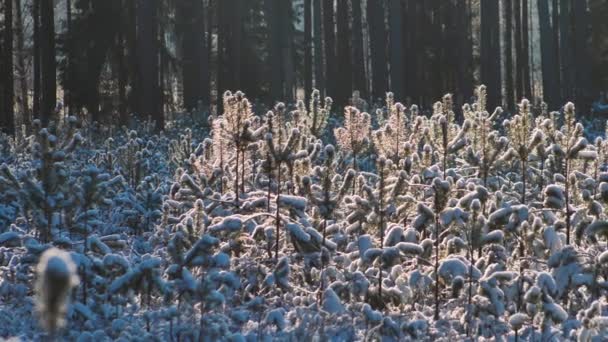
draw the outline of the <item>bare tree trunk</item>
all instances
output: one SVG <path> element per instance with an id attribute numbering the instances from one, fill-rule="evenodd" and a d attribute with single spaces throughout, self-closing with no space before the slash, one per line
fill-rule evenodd
<path id="1" fill-rule="evenodd" d="M 282 50 L 281 27 L 281 3 L 277 0 L 265 0 L 265 14 L 270 27 L 270 58 L 269 58 L 271 69 L 273 69 L 271 76 L 271 100 L 274 101 L 283 100 L 284 78 L 283 68 L 284 66 Z"/>
<path id="2" fill-rule="evenodd" d="M 4 11 L 4 25 L 3 54 L 0 59 L 3 65 L 0 69 L 2 72 L 0 76 L 2 79 L 0 82 L 3 92 L 2 96 L 3 100 L 0 109 L 3 113 L 0 113 L 0 129 L 6 133 L 10 134 L 14 134 L 15 130 L 14 113 L 14 82 L 13 59 L 13 0 L 5 0 Z"/>
<path id="3" fill-rule="evenodd" d="M 559 0 L 552 0 L 552 17 L 553 51 L 556 67 L 555 65 L 556 72 L 557 70 L 556 77 L 557 81 L 555 85 L 557 98 L 556 97 L 557 107 L 552 108 L 553 110 L 558 109 L 561 104 L 563 97 L 561 85 L 563 79 L 561 75 L 561 69 L 562 61 L 560 53 L 560 45 L 561 43 L 559 37 L 560 28 L 559 17 Z"/>
<path id="4" fill-rule="evenodd" d="M 25 50 L 25 45 L 22 4 L 21 0 L 15 0 L 15 35 L 17 48 L 16 57 L 16 69 L 18 80 L 19 80 L 21 113 L 23 119 L 23 123 L 27 128 L 31 125 L 28 90 L 26 60 L 27 53 Z"/>
<path id="5" fill-rule="evenodd" d="M 382 1 L 367 1 L 367 19 L 369 28 L 371 56 L 372 90 L 372 99 L 375 101 L 384 98 L 384 93 L 388 90 L 386 54 L 386 42 L 387 38 L 385 18 L 385 8 Z"/>
<path id="6" fill-rule="evenodd" d="M 332 96 L 336 96 L 337 91 L 336 86 L 336 76 L 337 78 L 336 65 L 335 35 L 334 6 L 334 0 L 323 0 L 323 25 L 325 49 L 325 78 L 327 91 L 327 95 Z"/>
<path id="7" fill-rule="evenodd" d="M 305 102 L 308 103 L 310 99 L 310 93 L 312 90 L 312 76 L 313 78 L 312 69 L 312 5 L 311 0 L 305 0 L 304 3 L 304 82 Z"/>
<path id="8" fill-rule="evenodd" d="M 206 39 L 204 21 L 204 10 L 202 1 L 198 0 L 179 1 L 176 5 L 176 32 L 178 37 L 181 61 L 183 95 L 184 107 L 188 110 L 196 109 L 199 101 L 207 103 L 208 93 L 208 81 L 205 77 L 205 70 L 208 68 L 206 46 Z"/>
<path id="9" fill-rule="evenodd" d="M 403 62 L 402 39 L 402 14 L 401 1 L 397 0 L 389 0 L 389 16 L 390 38 L 390 88 L 397 98 L 404 96 L 403 91 Z"/>
<path id="10" fill-rule="evenodd" d="M 532 96 L 531 89 L 530 61 L 529 31 L 529 5 L 528 0 L 522 0 L 522 53 L 523 81 L 523 85 L 524 97 L 529 98 Z"/>
<path id="11" fill-rule="evenodd" d="M 515 97 L 513 85 L 513 58 L 512 49 L 513 17 L 511 2 L 503 0 L 503 7 L 505 24 L 504 33 L 504 47 L 505 69 L 506 108 L 511 111 L 515 111 Z"/>
<path id="12" fill-rule="evenodd" d="M 573 60 L 573 50 L 571 24 L 571 12 L 570 1 L 566 0 L 560 1 L 559 16 L 559 32 L 560 46 L 559 50 L 560 54 L 561 70 L 561 78 L 562 100 L 573 100 L 573 77 L 572 72 L 574 69 L 572 64 Z"/>
<path id="13" fill-rule="evenodd" d="M 488 106 L 490 110 L 501 103 L 501 68 L 499 42 L 499 9 L 498 0 L 487 0 L 481 2 L 481 80 L 488 88 Z"/>
<path id="14" fill-rule="evenodd" d="M 33 22 L 33 74 L 34 72 L 33 81 L 33 118 L 39 118 L 41 114 L 40 112 L 41 98 L 41 63 L 40 20 L 40 0 L 33 0 L 32 12 Z"/>
<path id="15" fill-rule="evenodd" d="M 352 54 L 350 40 L 351 42 L 351 36 L 349 28 L 348 4 L 348 0 L 338 0 L 336 13 L 337 21 L 337 60 L 338 80 L 339 84 L 337 89 L 336 100 L 339 109 L 347 104 L 352 92 Z"/>
<path id="16" fill-rule="evenodd" d="M 320 91 L 321 96 L 324 96 L 325 92 L 325 83 L 323 65 L 323 45 L 322 30 L 323 20 L 322 16 L 320 0 L 313 0 L 313 10 L 314 24 L 313 28 L 314 32 L 314 56 L 315 84 L 315 88 Z"/>
<path id="17" fill-rule="evenodd" d="M 158 12 L 159 8 L 159 4 L 158 0 L 139 0 L 137 9 L 138 25 L 138 30 L 137 35 L 139 78 L 141 81 L 138 93 L 140 114 L 145 118 L 151 116 L 155 123 L 156 130 L 161 130 L 164 126 L 164 120 L 162 107 L 162 103 L 160 98 L 161 90 L 159 82 L 160 81 L 159 58 L 160 49 L 158 36 L 159 30 Z"/>
<path id="18" fill-rule="evenodd" d="M 521 0 L 513 0 L 513 12 L 515 20 L 515 40 L 516 62 L 516 85 L 515 89 L 516 93 L 516 97 L 518 101 L 524 96 L 523 77 L 523 62 L 524 58 L 522 38 L 522 31 Z"/>
<path id="19" fill-rule="evenodd" d="M 368 99 L 368 94 L 366 78 L 366 72 L 364 54 L 363 28 L 362 21 L 362 4 L 361 0 L 352 0 L 352 40 L 353 44 L 352 48 L 353 62 L 353 89 L 360 91 L 361 97 L 365 99 Z"/>
<path id="20" fill-rule="evenodd" d="M 50 120 L 55 118 L 56 96 L 56 66 L 55 43 L 54 8 L 54 4 L 53 0 L 41 0 L 40 15 L 41 24 L 40 29 L 41 37 L 41 75 L 42 83 L 41 116 L 43 126 L 48 126 Z"/>
<path id="21" fill-rule="evenodd" d="M 116 63 L 118 67 L 118 73 L 117 78 L 119 103 L 118 104 L 118 111 L 121 125 L 127 125 L 128 121 L 126 92 L 127 80 L 127 74 L 128 72 L 126 68 L 125 57 L 125 21 L 122 15 L 121 18 L 118 29 L 116 41 Z"/>
<path id="22" fill-rule="evenodd" d="M 72 34 L 72 0 L 66 0 L 66 34 L 67 38 L 66 49 L 66 66 L 64 90 L 64 108 L 68 116 L 71 109 L 71 92 L 73 84 L 72 83 L 72 70 L 71 61 L 73 52 L 71 43 L 73 40 L 71 36 Z"/>
<path id="23" fill-rule="evenodd" d="M 554 39 L 552 35 L 552 27 L 551 25 L 548 0 L 538 0 L 538 9 L 540 32 L 541 54 L 542 81 L 543 85 L 543 97 L 551 110 L 559 108 L 559 87 L 558 83 L 559 77 L 558 56 L 555 54 Z"/>

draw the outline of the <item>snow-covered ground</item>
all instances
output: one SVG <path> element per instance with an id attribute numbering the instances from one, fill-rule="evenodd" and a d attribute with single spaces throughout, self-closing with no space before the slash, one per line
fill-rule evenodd
<path id="1" fill-rule="evenodd" d="M 243 93 L 225 94 L 224 113 L 202 126 L 179 114 L 162 134 L 153 134 L 151 123 L 138 122 L 138 130 L 81 127 L 75 118 L 56 128 L 35 127 L 33 135 L 20 134 L 14 139 L 1 137 L 0 166 L 0 339 L 93 341 L 122 340 L 213 341 L 306 340 L 510 340 L 542 341 L 559 340 L 600 341 L 608 340 L 608 223 L 605 209 L 608 203 L 608 141 L 584 139 L 593 134 L 576 121 L 574 105 L 566 105 L 562 113 L 531 113 L 527 101 L 521 102 L 519 113 L 502 121 L 502 110 L 485 111 L 485 87 L 478 88 L 478 102 L 464 106 L 464 123 L 455 122 L 451 96 L 444 97 L 427 117 L 398 103 L 389 94 L 385 108 L 362 113 L 366 106 L 359 98 L 340 115 L 329 115 L 331 102 L 314 95 L 311 104 L 278 105 L 266 115 L 254 115 Z"/>

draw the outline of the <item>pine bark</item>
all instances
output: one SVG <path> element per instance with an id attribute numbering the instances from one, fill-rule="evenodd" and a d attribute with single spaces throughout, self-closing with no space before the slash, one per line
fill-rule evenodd
<path id="1" fill-rule="evenodd" d="M 522 56 L 523 88 L 523 96 L 529 99 L 532 97 L 531 86 L 530 55 L 529 32 L 529 5 L 528 0 L 522 0 Z"/>
<path id="2" fill-rule="evenodd" d="M 314 34 L 314 56 L 315 88 L 319 90 L 322 97 L 325 93 L 325 87 L 323 56 L 323 38 L 322 36 L 323 22 L 321 6 L 321 0 L 313 0 Z"/>
<path id="3" fill-rule="evenodd" d="M 366 78 L 366 73 L 364 53 L 363 28 L 362 21 L 362 4 L 361 0 L 352 0 L 352 25 L 353 45 L 352 49 L 353 63 L 353 89 L 360 91 L 361 97 L 364 98 L 368 98 L 368 94 Z"/>
<path id="4" fill-rule="evenodd" d="M 501 103 L 501 90 L 502 86 L 500 73 L 501 71 L 499 25 L 499 9 L 498 0 L 482 0 L 481 6 L 481 81 L 487 86 L 488 92 L 488 109 L 492 111 L 497 106 Z"/>
<path id="5" fill-rule="evenodd" d="M 385 19 L 385 9 L 383 1 L 367 1 L 367 13 L 368 27 L 370 34 L 371 63 L 372 85 L 372 95 L 373 101 L 378 101 L 384 98 L 385 93 L 388 89 L 387 68 L 387 56 L 386 47 L 387 35 Z"/>
<path id="6" fill-rule="evenodd" d="M 557 63 L 557 57 L 554 53 L 555 50 L 552 32 L 551 20 L 548 0 L 538 0 L 538 9 L 540 32 L 541 54 L 541 63 L 543 90 L 543 95 L 544 101 L 548 104 L 550 111 L 559 108 L 559 90 L 558 86 L 559 70 Z"/>
<path id="7" fill-rule="evenodd" d="M 198 105 L 199 101 L 206 104 L 209 96 L 208 80 L 206 80 L 205 71 L 208 67 L 207 52 L 203 3 L 199 0 L 189 0 L 176 3 L 176 30 L 178 35 L 181 59 L 182 82 L 183 92 L 183 105 L 188 110 L 196 109 Z"/>
<path id="8" fill-rule="evenodd" d="M 351 35 L 349 28 L 348 1 L 346 0 L 338 0 L 336 13 L 337 19 L 337 59 L 339 62 L 337 65 L 339 83 L 335 100 L 338 108 L 347 105 L 352 92 L 352 82 Z"/>
<path id="9" fill-rule="evenodd" d="M 56 71 L 55 36 L 54 13 L 54 4 L 53 0 L 41 0 L 40 7 L 40 21 L 41 65 L 41 117 L 43 126 L 48 126 L 50 120 L 56 119 L 55 115 L 56 101 Z"/>
<path id="10" fill-rule="evenodd" d="M 33 118 L 40 118 L 41 112 L 40 113 L 41 101 L 41 58 L 40 25 L 40 0 L 33 0 L 32 8 L 33 28 L 33 101 Z"/>
<path id="11" fill-rule="evenodd" d="M 28 78 L 26 64 L 26 60 L 27 52 L 25 48 L 24 26 L 22 4 L 21 0 L 15 0 L 15 24 L 16 54 L 16 73 L 19 81 L 20 95 L 19 102 L 21 107 L 20 109 L 23 120 L 23 124 L 27 127 L 31 126 L 28 87 Z"/>
<path id="12" fill-rule="evenodd" d="M 505 84 L 506 108 L 511 111 L 515 110 L 515 101 L 513 73 L 513 56 L 512 51 L 513 46 L 512 42 L 513 24 L 513 13 L 511 3 L 510 1 L 503 1 L 503 9 L 505 18 L 504 41 L 505 74 Z"/>
<path id="13" fill-rule="evenodd" d="M 573 1 L 572 9 L 574 26 L 573 31 L 573 37 L 575 44 L 574 50 L 577 52 L 574 56 L 576 68 L 575 73 L 575 85 L 574 98 L 577 102 L 577 106 L 581 112 L 587 113 L 591 102 L 594 96 L 589 88 L 591 81 L 591 71 L 590 67 L 592 63 L 589 50 L 589 37 L 591 36 L 590 27 L 590 21 L 586 1 Z"/>
<path id="14" fill-rule="evenodd" d="M 155 128 L 160 131 L 164 126 L 164 119 L 162 110 L 159 61 L 160 47 L 158 36 L 159 36 L 159 23 L 158 18 L 159 4 L 158 0 L 139 0 L 137 11 L 138 30 L 137 35 L 137 46 L 138 74 L 140 81 L 138 95 L 138 106 L 140 110 L 140 115 L 144 118 L 151 117 L 155 122 Z"/>
<path id="15" fill-rule="evenodd" d="M 325 62 L 325 81 L 328 96 L 336 96 L 337 94 L 336 83 L 337 85 L 336 58 L 335 35 L 334 6 L 334 0 L 323 0 L 323 22 L 324 40 Z"/>
<path id="16" fill-rule="evenodd" d="M 566 101 L 573 100 L 573 60 L 572 56 L 573 52 L 572 36 L 571 13 L 570 1 L 566 0 L 562 0 L 559 4 L 559 32 L 560 46 L 559 51 L 560 55 L 561 81 L 561 89 L 562 101 Z"/>
<path id="17" fill-rule="evenodd" d="M 2 60 L 2 70 L 0 83 L 3 91 L 0 110 L 3 112 L 0 115 L 0 129 L 7 134 L 14 134 L 15 130 L 14 113 L 14 84 L 13 61 L 13 0 L 5 0 L 4 9 L 3 50 L 0 60 Z"/>
<path id="18" fill-rule="evenodd" d="M 312 80 L 313 76 L 312 67 L 312 0 L 304 0 L 304 84 L 305 100 L 307 104 L 310 99 L 310 93 L 312 90 Z"/>
<path id="19" fill-rule="evenodd" d="M 515 22 L 515 36 L 516 66 L 516 72 L 515 85 L 516 97 L 518 101 L 524 97 L 523 66 L 523 61 L 524 57 L 523 50 L 522 33 L 521 0 L 513 0 L 513 11 Z"/>
<path id="20" fill-rule="evenodd" d="M 389 16 L 390 38 L 390 87 L 396 98 L 398 99 L 404 96 L 403 91 L 404 91 L 403 86 L 403 62 L 402 39 L 402 15 L 401 0 L 389 0 Z"/>

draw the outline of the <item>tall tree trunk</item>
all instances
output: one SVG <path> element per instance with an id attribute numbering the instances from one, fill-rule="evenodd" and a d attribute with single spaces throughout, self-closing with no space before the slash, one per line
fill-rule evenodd
<path id="1" fill-rule="evenodd" d="M 7 134 L 15 134 L 14 109 L 14 82 L 13 59 L 13 0 L 5 0 L 4 9 L 4 25 L 3 50 L 0 55 L 0 59 L 3 65 L 0 69 L 2 71 L 0 74 L 1 79 L 0 82 L 3 91 L 0 109 L 0 129 Z"/>
<path id="2" fill-rule="evenodd" d="M 512 5 L 510 1 L 503 0 L 503 8 L 505 21 L 504 38 L 504 47 L 505 69 L 505 74 L 506 108 L 511 111 L 515 111 L 515 98 L 513 80 L 513 55 L 512 42 L 513 22 Z"/>
<path id="3" fill-rule="evenodd" d="M 231 60 L 231 68 L 232 80 L 231 88 L 235 89 L 241 89 L 241 71 L 242 39 L 242 29 L 243 5 L 242 0 L 232 0 L 232 4 L 230 11 L 232 18 L 230 22 L 230 30 L 231 34 L 229 47 Z"/>
<path id="4" fill-rule="evenodd" d="M 470 6 L 468 1 L 458 1 L 456 2 L 458 17 L 458 21 L 456 22 L 459 40 L 459 47 L 458 52 L 459 56 L 458 69 L 458 87 L 460 98 L 458 101 L 459 107 L 465 103 L 469 102 L 473 94 L 472 61 L 472 53 L 473 49 L 471 35 L 471 27 Z"/>
<path id="5" fill-rule="evenodd" d="M 72 77 L 73 75 L 71 63 L 72 55 L 72 44 L 71 44 L 73 40 L 72 35 L 72 0 L 66 0 L 66 51 L 65 55 L 66 61 L 66 66 L 64 92 L 64 108 L 68 116 L 72 108 L 71 103 L 71 91 L 73 86 L 72 81 Z M 119 21 L 118 26 L 122 25 Z"/>
<path id="6" fill-rule="evenodd" d="M 40 110 L 41 102 L 41 59 L 40 14 L 40 0 L 33 0 L 32 8 L 33 28 L 33 101 L 33 118 L 40 118 L 41 114 Z"/>
<path id="7" fill-rule="evenodd" d="M 334 0 L 323 0 L 323 24 L 325 51 L 325 80 L 327 91 L 327 95 L 332 96 L 338 96 L 336 86 L 337 82 L 336 61 L 335 33 L 334 8 Z"/>
<path id="8" fill-rule="evenodd" d="M 385 8 L 383 1 L 367 1 L 367 18 L 370 35 L 371 62 L 372 86 L 372 94 L 373 102 L 383 98 L 385 93 L 388 89 L 387 70 L 387 61 L 386 44 L 387 38 L 385 18 Z"/>
<path id="9" fill-rule="evenodd" d="M 276 101 L 284 100 L 283 97 L 284 76 L 283 69 L 284 66 L 282 50 L 281 25 L 281 7 L 280 0 L 266 0 L 265 3 L 266 17 L 269 23 L 270 29 L 270 70 L 272 70 L 271 77 L 271 106 Z"/>
<path id="10" fill-rule="evenodd" d="M 42 83 L 41 96 L 41 116 L 43 126 L 48 126 L 50 120 L 55 119 L 56 95 L 56 66 L 55 43 L 54 10 L 54 4 L 53 0 L 41 0 L 40 13 L 41 27 L 40 25 L 41 41 L 41 77 Z"/>
<path id="11" fill-rule="evenodd" d="M 523 0 L 513 0 L 513 12 L 515 20 L 515 40 L 516 62 L 516 88 L 515 86 L 516 93 L 516 97 L 518 101 L 524 96 L 523 81 L 523 58 L 524 60 L 522 37 L 521 2 Z"/>
<path id="12" fill-rule="evenodd" d="M 206 103 L 208 96 L 208 80 L 205 79 L 205 71 L 208 67 L 207 59 L 203 4 L 201 0 L 189 0 L 176 3 L 176 32 L 178 36 L 181 59 L 182 83 L 183 90 L 184 106 L 187 110 L 196 109 L 199 101 Z"/>
<path id="13" fill-rule="evenodd" d="M 137 43 L 138 48 L 137 52 L 138 68 L 139 68 L 138 77 L 141 81 L 139 85 L 138 98 L 138 106 L 140 110 L 140 115 L 144 118 L 151 117 L 155 122 L 155 126 L 157 130 L 161 130 L 164 126 L 164 119 L 162 110 L 160 97 L 161 93 L 159 82 L 159 55 L 160 51 L 158 35 L 159 33 L 159 25 L 158 16 L 159 4 L 158 0 L 139 0 L 137 11 L 138 22 Z"/>
<path id="14" fill-rule="evenodd" d="M 559 0 L 553 0 L 551 12 L 552 16 L 553 42 L 553 52 L 555 59 L 556 70 L 557 72 L 556 77 L 557 81 L 555 85 L 557 98 L 556 99 L 557 103 L 557 107 L 551 108 L 554 110 L 558 109 L 561 104 L 563 97 L 561 85 L 563 80 L 561 74 L 562 61 L 560 51 L 560 39 Z"/>
<path id="15" fill-rule="evenodd" d="M 352 93 L 352 54 L 350 42 L 351 40 L 351 36 L 349 28 L 348 1 L 346 0 L 338 0 L 336 13 L 337 19 L 337 59 L 339 62 L 337 66 L 339 83 L 336 98 L 336 103 L 339 108 L 346 105 Z"/>
<path id="16" fill-rule="evenodd" d="M 500 74 L 501 70 L 500 52 L 499 45 L 500 40 L 499 31 L 499 9 L 498 0 L 483 0 L 481 4 L 481 81 L 487 86 L 488 92 L 488 106 L 490 110 L 500 104 L 501 100 L 501 89 L 502 87 Z"/>
<path id="17" fill-rule="evenodd" d="M 319 90 L 322 97 L 325 93 L 325 83 L 323 65 L 323 44 L 322 29 L 323 21 L 321 7 L 321 0 L 313 0 L 314 34 L 314 56 L 315 84 L 315 88 Z"/>
<path id="18" fill-rule="evenodd" d="M 587 113 L 591 104 L 592 96 L 589 86 L 591 82 L 591 71 L 590 67 L 592 63 L 589 50 L 590 24 L 589 13 L 587 7 L 586 1 L 573 1 L 572 6 L 574 27 L 573 32 L 573 40 L 575 44 L 574 50 L 576 51 L 575 58 L 575 63 L 576 67 L 575 74 L 575 85 L 574 98 L 577 102 L 577 106 L 582 113 Z"/>
<path id="19" fill-rule="evenodd" d="M 524 97 L 531 98 L 532 94 L 531 90 L 530 59 L 529 31 L 529 5 L 528 0 L 522 0 L 522 57 L 523 87 Z"/>
<path id="20" fill-rule="evenodd" d="M 310 98 L 310 93 L 312 89 L 312 80 L 313 76 L 312 71 L 312 4 L 311 0 L 304 0 L 304 82 L 305 102 L 308 103 Z"/>
<path id="21" fill-rule="evenodd" d="M 20 110 L 23 120 L 23 124 L 27 127 L 31 126 L 29 102 L 26 61 L 25 41 L 24 32 L 23 12 L 21 0 L 15 0 L 15 35 L 17 48 L 16 57 L 16 71 L 19 82 L 20 96 L 19 102 L 21 106 Z"/>
<path id="22" fill-rule="evenodd" d="M 401 0 L 389 0 L 389 16 L 390 38 L 390 86 L 392 91 L 397 99 L 401 98 L 403 95 L 403 62 L 402 39 L 401 37 L 402 33 L 402 15 Z"/>
<path id="23" fill-rule="evenodd" d="M 573 65 L 573 59 L 572 57 L 573 53 L 571 15 L 570 1 L 566 0 L 560 1 L 559 16 L 559 27 L 560 46 L 559 53 L 560 51 L 562 100 L 567 101 L 573 100 L 573 79 L 572 71 L 574 70 Z"/>
<path id="24" fill-rule="evenodd" d="M 127 20 L 125 21 L 126 29 L 126 47 L 128 55 L 128 60 L 129 79 L 131 91 L 128 95 L 129 109 L 130 113 L 135 113 L 139 114 L 141 112 L 139 108 L 139 91 L 140 85 L 137 46 L 138 48 L 137 39 L 137 21 L 138 17 L 137 12 L 137 2 L 127 0 Z"/>
<path id="25" fill-rule="evenodd" d="M 558 86 L 559 70 L 557 63 L 557 57 L 554 53 L 555 50 L 550 17 L 548 0 L 538 0 L 538 9 L 540 32 L 541 54 L 542 81 L 543 85 L 543 95 L 544 101 L 548 104 L 550 111 L 559 108 L 559 90 Z"/>
<path id="26" fill-rule="evenodd" d="M 215 9 L 217 13 L 217 52 L 216 83 L 217 105 L 217 112 L 219 116 L 223 111 L 223 94 L 226 89 L 226 79 L 224 70 L 226 62 L 226 56 L 225 47 L 227 39 L 226 34 L 225 6 L 225 1 L 217 0 L 215 3 Z M 271 0 L 266 0 L 266 2 L 273 1 Z"/>
<path id="27" fill-rule="evenodd" d="M 286 101 L 292 101 L 295 97 L 295 80 L 294 59 L 293 36 L 292 7 L 292 0 L 280 0 L 281 8 L 281 13 L 280 17 L 281 23 L 281 45 L 283 64 L 283 69 L 285 84 L 283 100 Z"/>
<path id="28" fill-rule="evenodd" d="M 125 26 L 127 22 L 121 14 L 121 18 L 118 29 L 115 48 L 116 54 L 116 64 L 118 68 L 117 82 L 118 86 L 118 110 L 120 122 L 121 125 L 127 125 L 128 123 L 127 105 L 126 92 L 128 71 L 127 70 L 125 60 Z"/>
<path id="29" fill-rule="evenodd" d="M 362 4 L 361 0 L 352 0 L 352 14 L 353 20 L 352 25 L 353 45 L 352 49 L 353 63 L 353 88 L 360 91 L 361 97 L 367 99 L 368 97 L 365 62 L 364 55 L 363 27 L 362 24 Z"/>

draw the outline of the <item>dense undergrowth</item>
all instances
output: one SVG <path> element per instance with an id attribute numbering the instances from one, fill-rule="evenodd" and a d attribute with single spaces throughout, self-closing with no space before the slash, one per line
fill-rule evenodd
<path id="1" fill-rule="evenodd" d="M 177 116 L 162 134 L 154 134 L 151 122 L 138 122 L 138 130 L 84 126 L 72 117 L 57 127 L 34 127 L 32 136 L 21 132 L 16 138 L 2 137 L 0 184 L 0 336 L 39 340 L 48 336 L 96 342 L 109 339 L 190 341 L 211 340 L 250 341 L 271 339 L 318 340 L 438 340 L 474 338 L 547 341 L 552 339 L 605 340 L 608 336 L 608 220 L 608 142 L 601 137 L 589 142 L 570 102 L 557 112 L 548 112 L 545 105 L 533 109 L 525 98 L 514 115 L 486 108 L 484 86 L 477 88 L 477 102 L 462 107 L 462 118 L 457 121 L 450 94 L 443 97 L 428 114 L 397 102 L 389 92 L 382 108 L 371 108 L 357 96 L 343 112 L 314 91 L 311 101 L 290 107 L 280 103 L 264 115 L 256 115 L 242 92 L 224 94 L 224 114 L 196 124 L 188 115 Z M 59 279 L 49 291 L 47 279 Z"/>

